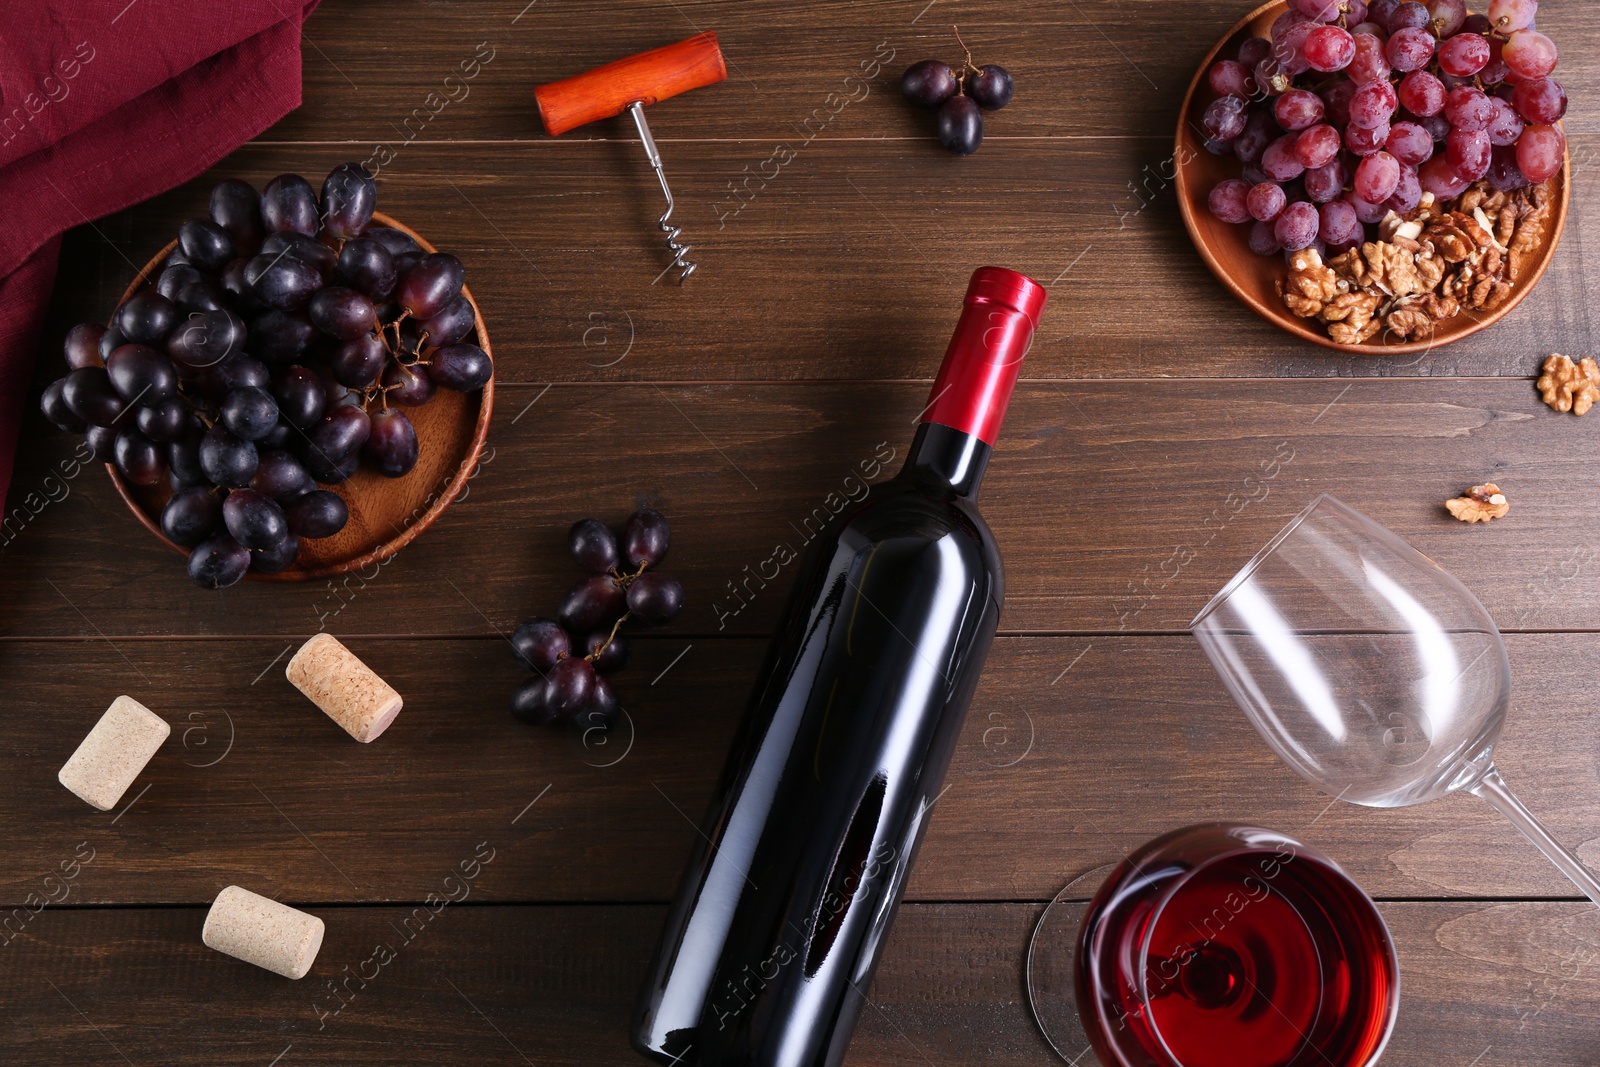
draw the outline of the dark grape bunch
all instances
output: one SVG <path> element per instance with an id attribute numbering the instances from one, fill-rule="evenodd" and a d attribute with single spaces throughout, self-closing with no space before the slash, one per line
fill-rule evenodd
<path id="1" fill-rule="evenodd" d="M 67 333 L 64 353 L 71 373 L 46 387 L 40 404 L 46 417 L 63 431 L 84 433 L 93 453 L 137 486 L 171 485 L 160 523 L 165 535 L 190 551 L 188 574 L 205 589 L 232 586 L 250 570 L 276 574 L 295 563 L 301 540 L 333 536 L 348 522 L 346 502 L 327 486 L 345 482 L 363 462 L 386 477 L 404 477 L 419 461 L 418 435 L 403 408 L 425 404 L 439 388 L 468 392 L 483 388 L 494 371 L 489 355 L 475 344 L 475 310 L 462 293 L 464 269 L 453 255 L 425 253 L 406 232 L 370 223 L 376 204 L 376 182 L 358 163 L 343 163 L 329 172 L 319 195 L 304 177 L 287 173 L 271 180 L 260 194 L 244 180 L 226 179 L 211 190 L 208 216 L 185 221 L 154 286 L 137 292 L 118 308 L 109 327 L 80 324 Z"/>
<path id="2" fill-rule="evenodd" d="M 904 97 L 915 106 L 937 110 L 937 134 L 942 145 L 957 156 L 967 156 L 976 151 L 982 141 L 984 129 L 983 111 L 1003 108 L 1011 101 L 1014 91 L 1013 78 L 1006 69 L 996 64 L 976 65 L 957 30 L 956 37 L 965 52 L 964 63 L 959 70 L 941 61 L 926 59 L 913 64 L 902 74 L 901 89 Z"/>
<path id="3" fill-rule="evenodd" d="M 1486 14 L 1471 14 L 1462 0 L 1289 0 L 1289 9 L 1272 24 L 1271 39 L 1246 39 L 1234 57 L 1217 61 L 1207 75 L 1215 97 L 1201 119 L 1208 151 L 1240 160 L 1244 173 L 1219 183 L 1208 196 L 1211 214 L 1228 223 L 1252 223 L 1249 246 L 1262 256 L 1309 248 L 1335 255 L 1367 239 L 1365 227 L 1380 222 L 1391 210 L 1403 216 L 1416 208 L 1425 192 L 1442 201 L 1457 197 L 1481 179 L 1498 192 L 1510 192 L 1551 179 L 1562 166 L 1567 141 L 1557 123 L 1567 110 L 1567 93 L 1551 75 L 1557 63 L 1557 46 L 1533 26 L 1539 0 L 1491 0 Z"/>
<path id="4" fill-rule="evenodd" d="M 643 508 L 629 517 L 620 537 L 604 523 L 593 518 L 577 521 L 568 532 L 571 556 L 588 575 L 568 592 L 555 620 L 538 616 L 519 625 L 510 638 L 518 665 L 536 674 L 512 693 L 511 712 L 517 719 L 538 726 L 574 722 L 587 727 L 611 728 L 620 719 L 621 709 L 606 677 L 626 665 L 630 649 L 621 626 L 631 618 L 648 625 L 663 625 L 678 617 L 683 607 L 682 585 L 657 569 L 667 554 L 670 532 L 666 518 L 657 511 Z"/>

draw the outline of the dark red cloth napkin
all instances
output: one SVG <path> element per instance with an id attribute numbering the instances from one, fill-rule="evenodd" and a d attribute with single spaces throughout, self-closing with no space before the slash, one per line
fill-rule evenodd
<path id="1" fill-rule="evenodd" d="M 191 179 L 300 104 L 301 25 L 318 0 L 0 0 L 6 10 L 0 20 L 0 505 L 9 486 L 19 426 L 55 272 L 62 231 L 117 211 Z"/>

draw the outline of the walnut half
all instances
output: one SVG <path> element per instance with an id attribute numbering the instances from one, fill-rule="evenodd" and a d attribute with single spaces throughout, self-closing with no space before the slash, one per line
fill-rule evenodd
<path id="1" fill-rule="evenodd" d="M 1536 383 L 1545 403 L 1557 411 L 1569 411 L 1579 416 L 1585 415 L 1600 397 L 1600 368 L 1592 358 L 1584 357 L 1577 365 L 1566 355 L 1552 354 L 1543 364 L 1543 373 Z"/>
<path id="2" fill-rule="evenodd" d="M 1483 485 L 1473 486 L 1465 495 L 1445 502 L 1445 506 L 1456 519 L 1469 523 L 1487 522 L 1505 516 L 1509 510 L 1509 503 L 1506 497 L 1494 483 L 1488 483 Z"/>

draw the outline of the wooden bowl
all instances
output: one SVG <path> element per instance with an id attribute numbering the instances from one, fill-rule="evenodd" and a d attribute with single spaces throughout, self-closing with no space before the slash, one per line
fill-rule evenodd
<path id="1" fill-rule="evenodd" d="M 1185 96 L 1176 138 L 1175 188 L 1182 217 L 1195 246 L 1216 277 L 1244 304 L 1280 328 L 1313 343 L 1348 352 L 1371 355 L 1424 352 L 1464 338 L 1492 325 L 1516 307 L 1545 273 L 1565 227 L 1570 201 L 1570 154 L 1551 183 L 1555 198 L 1550 226 L 1528 272 L 1516 282 L 1509 298 L 1491 313 L 1464 311 L 1440 324 L 1430 336 L 1405 342 L 1386 342 L 1387 331 L 1381 331 L 1366 343 L 1355 345 L 1336 343 L 1317 320 L 1300 318 L 1289 311 L 1274 285 L 1288 274 L 1283 256 L 1260 257 L 1248 248 L 1249 225 L 1225 223 L 1211 215 L 1208 206 L 1209 191 L 1222 179 L 1240 176 L 1240 164 L 1231 156 L 1216 156 L 1205 150 L 1200 119 L 1214 96 L 1206 77 L 1211 66 L 1221 56 L 1231 57 L 1247 36 L 1270 37 L 1270 26 L 1287 8 L 1286 0 L 1275 0 L 1256 9 L 1222 38 L 1201 63 Z"/>
<path id="2" fill-rule="evenodd" d="M 486 441 L 493 405 L 494 377 L 479 392 L 466 394 L 440 389 L 426 405 L 404 409 L 414 425 L 419 444 L 419 459 L 413 470 L 399 478 L 388 478 L 364 466 L 341 485 L 325 486 L 344 498 L 351 517 L 339 534 L 322 539 L 302 539 L 298 560 L 289 568 L 275 575 L 249 571 L 246 576 L 259 581 L 294 582 L 324 579 L 371 567 L 398 552 L 434 523 L 464 487 L 476 467 Z M 187 557 L 189 550 L 169 540 L 160 529 L 159 514 L 172 492 L 166 479 L 152 488 L 129 485 L 113 464 L 106 464 L 116 490 L 144 527 L 174 551 Z M 147 264 L 125 291 L 118 306 L 155 277 L 177 242 L 171 242 Z M 474 307 L 477 344 L 492 358 L 492 350 L 481 310 L 465 285 L 461 292 Z M 427 253 L 437 251 L 426 239 L 386 214 L 374 212 L 373 222 L 408 233 Z"/>

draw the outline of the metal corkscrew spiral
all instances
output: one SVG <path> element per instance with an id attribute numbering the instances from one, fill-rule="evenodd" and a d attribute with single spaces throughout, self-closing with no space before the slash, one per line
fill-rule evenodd
<path id="1" fill-rule="evenodd" d="M 686 258 L 691 246 L 678 241 L 683 229 L 672 224 L 670 220 L 675 204 L 674 198 L 664 172 L 662 160 L 645 117 L 643 101 L 633 101 L 626 109 L 634 121 L 649 161 L 663 191 L 667 204 L 666 209 L 658 220 L 658 226 L 666 236 L 666 245 L 674 258 L 653 281 L 652 285 L 675 269 L 681 270 L 678 281 L 681 286 L 697 268 L 697 264 Z"/>

